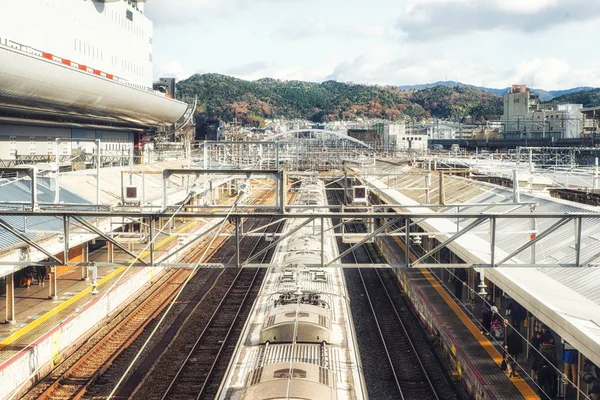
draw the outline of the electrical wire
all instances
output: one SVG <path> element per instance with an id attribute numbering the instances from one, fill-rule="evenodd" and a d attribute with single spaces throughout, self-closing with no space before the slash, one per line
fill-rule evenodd
<path id="1" fill-rule="evenodd" d="M 189 275 L 184 282 L 175 297 L 174 297 L 151 333 L 139 350 L 113 389 L 108 396 L 107 399 L 111 399 L 125 379 L 145 349 L 156 333 L 171 310 L 186 287 L 188 283 L 196 273 L 199 267 L 204 261 L 204 259 L 209 250 L 227 222 L 231 214 L 237 206 L 239 201 L 245 196 L 239 194 L 235 202 L 230 208 L 226 217 L 223 218 L 220 226 L 203 253 Z"/>

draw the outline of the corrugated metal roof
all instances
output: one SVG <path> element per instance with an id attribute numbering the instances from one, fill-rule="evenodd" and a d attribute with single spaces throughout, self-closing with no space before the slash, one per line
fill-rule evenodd
<path id="1" fill-rule="evenodd" d="M 26 217 L 14 216 L 3 216 L 3 220 L 29 238 L 36 240 L 55 234 L 49 232 L 54 232 L 62 230 L 62 221 L 60 218 L 45 216 Z M 14 202 L 31 202 L 31 180 L 22 180 L 11 183 L 5 179 L 0 179 L 0 209 L 21 209 L 22 206 L 14 204 Z M 54 201 L 55 189 L 52 181 L 48 178 L 39 178 L 37 187 L 38 193 L 38 202 L 43 203 L 50 203 Z M 20 239 L 4 229 L 0 228 L 0 252 L 3 252 L 15 246 L 24 244 Z M 66 189 L 60 188 L 60 195 L 61 202 L 84 205 L 91 204 L 78 195 Z"/>
<path id="2" fill-rule="evenodd" d="M 447 193 L 446 202 L 491 203 L 502 203 L 506 206 L 475 206 L 464 207 L 460 210 L 475 213 L 502 213 L 513 209 L 508 205 L 513 203 L 512 189 L 497 187 L 488 184 L 452 177 L 446 177 L 445 186 Z M 541 268 L 540 271 L 600 306 L 600 268 Z M 537 263 L 570 264 L 575 263 L 574 234 L 574 224 L 568 224 L 557 229 L 549 236 L 539 241 L 536 247 L 536 259 Z M 521 219 L 498 220 L 497 225 L 498 231 L 496 239 L 497 247 L 509 254 L 518 248 L 527 241 L 531 227 L 530 220 Z M 520 197 L 522 202 L 537 202 L 535 213 L 577 213 L 595 211 L 600 212 L 599 208 L 521 192 Z M 600 252 L 600 219 L 591 219 L 585 221 L 582 227 L 582 236 L 581 259 L 583 261 Z M 423 182 L 424 177 L 416 175 L 407 175 L 400 180 L 399 191 L 407 196 L 424 203 L 425 193 L 405 189 L 412 183 Z M 537 232 L 539 233 L 552 226 L 557 220 L 537 219 Z M 489 233 L 486 228 L 480 228 L 476 234 L 483 239 L 489 240 Z M 527 250 L 517 256 L 527 262 L 531 253 Z M 437 176 L 432 175 L 432 188 L 438 189 Z M 470 220 L 460 219 L 460 226 L 467 226 Z M 448 208 L 443 212 L 452 213 L 457 212 L 456 208 Z M 524 206 L 516 211 L 528 212 L 530 207 Z M 437 194 L 429 192 L 434 203 L 437 198 Z"/>

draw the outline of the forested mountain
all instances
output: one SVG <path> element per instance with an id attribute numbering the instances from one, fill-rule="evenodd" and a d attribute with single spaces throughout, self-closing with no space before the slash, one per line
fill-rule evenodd
<path id="1" fill-rule="evenodd" d="M 593 89 L 584 91 L 573 93 L 563 95 L 552 100 L 552 103 L 561 104 L 567 103 L 570 104 L 583 104 L 584 107 L 593 107 L 600 106 L 600 89 Z"/>
<path id="2" fill-rule="evenodd" d="M 248 81 L 217 74 L 197 74 L 177 84 L 178 97 L 187 99 L 198 98 L 198 113 L 232 122 L 234 117 L 247 124 L 259 124 L 261 119 L 284 117 L 289 119 L 300 118 L 320 122 L 339 120 L 352 120 L 358 118 L 370 118 L 394 120 L 413 117 L 418 118 L 433 116 L 444 118 L 464 118 L 468 116 L 480 120 L 502 115 L 502 100 L 499 96 L 464 86 L 451 87 L 441 86 L 433 87 L 422 90 L 401 90 L 396 87 L 386 86 L 364 85 L 331 81 L 320 83 L 296 81 L 283 81 L 267 78 L 254 81 Z"/>
<path id="3" fill-rule="evenodd" d="M 508 92 L 510 88 L 492 88 L 467 84 L 455 81 L 438 81 L 438 82 L 423 84 L 398 86 L 402 90 L 421 90 L 432 87 L 439 86 L 448 86 L 453 87 L 460 86 L 464 86 L 502 96 Z M 549 101 L 557 97 L 567 94 L 594 89 L 590 87 L 585 87 L 578 87 L 561 90 L 548 90 L 537 88 L 531 89 L 534 93 L 538 95 L 542 101 Z"/>

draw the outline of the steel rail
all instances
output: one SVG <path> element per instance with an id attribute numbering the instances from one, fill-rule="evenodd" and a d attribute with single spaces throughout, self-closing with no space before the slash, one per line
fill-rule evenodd
<path id="1" fill-rule="evenodd" d="M 161 398 L 163 400 L 167 398 L 176 384 L 185 368 L 195 352 L 200 342 L 204 338 L 205 334 L 212 325 L 216 317 L 220 313 L 225 302 L 230 296 L 239 281 L 244 269 L 240 269 L 237 273 L 227 291 L 223 296 L 200 334 L 176 373 L 174 377 Z M 196 398 L 199 399 L 204 392 L 206 386 L 210 379 L 215 366 L 230 335 L 233 328 L 242 309 L 245 305 L 248 296 L 253 287 L 260 270 L 257 268 L 242 300 L 237 308 L 235 316 L 232 321 L 224 338 L 221 342 L 218 352 L 204 380 Z M 253 248 L 253 252 L 261 241 L 259 239 Z"/>
<path id="2" fill-rule="evenodd" d="M 91 349 L 72 366 L 59 377 L 38 397 L 40 400 L 58 397 L 65 397 L 55 393 L 65 390 L 71 392 L 68 398 L 77 399 L 82 398 L 90 384 L 99 374 L 101 369 L 105 369 L 142 333 L 144 329 L 164 308 L 171 301 L 175 294 L 176 286 L 170 285 L 173 281 L 184 275 L 183 270 L 178 270 L 166 279 L 148 298 L 126 317 Z M 111 347 L 112 342 L 119 331 L 128 329 L 130 323 L 134 323 L 137 327 L 109 356 L 103 360 L 98 359 L 99 352 L 102 352 L 105 346 Z M 69 377 L 77 375 L 78 370 L 85 368 L 85 363 L 92 360 L 96 363 L 102 361 L 95 370 L 85 378 L 73 379 Z M 149 315 L 142 324 L 135 323 L 135 319 L 143 313 L 146 306 L 151 306 L 153 301 L 162 295 L 167 292 L 167 297 L 155 307 L 153 307 Z M 73 383 L 65 384 L 61 383 L 64 381 L 72 382 L 77 380 L 81 380 L 77 388 L 72 388 Z"/>
<path id="3" fill-rule="evenodd" d="M 378 317 L 376 311 L 374 303 L 369 292 L 368 286 L 364 278 L 362 268 L 357 268 L 366 296 L 370 308 L 384 349 L 398 389 L 401 399 L 405 400 L 406 398 L 390 353 L 389 348 Z M 436 400 L 439 400 L 439 397 L 416 349 L 391 297 L 391 296 L 384 283 L 378 270 L 374 269 L 385 292 L 388 301 L 396 317 L 396 321 L 400 324 L 405 337 L 419 366 L 421 371 L 427 382 L 430 390 Z M 375 262 L 370 252 L 363 246 L 364 251 L 373 265 Z M 357 232 L 359 233 L 361 224 L 354 222 L 352 224 Z M 356 254 L 356 249 L 352 250 L 352 255 L 355 261 L 358 265 L 358 258 Z"/>

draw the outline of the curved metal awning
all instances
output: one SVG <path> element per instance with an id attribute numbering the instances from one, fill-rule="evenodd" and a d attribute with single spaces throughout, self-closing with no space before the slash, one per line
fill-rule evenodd
<path id="1" fill-rule="evenodd" d="M 364 142 L 344 134 L 336 131 L 317 129 L 302 129 L 284 132 L 268 137 L 264 140 L 270 141 L 277 140 L 282 137 L 290 135 L 294 135 L 300 133 L 308 133 L 327 134 L 332 135 L 341 139 L 350 141 L 359 145 L 365 148 L 370 148 L 370 146 Z"/>

